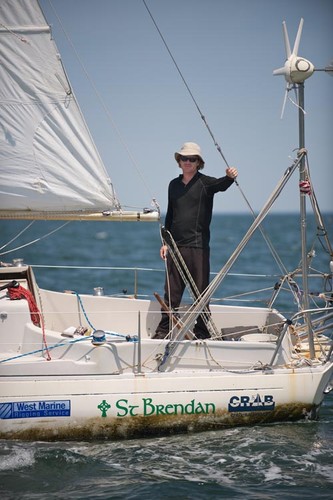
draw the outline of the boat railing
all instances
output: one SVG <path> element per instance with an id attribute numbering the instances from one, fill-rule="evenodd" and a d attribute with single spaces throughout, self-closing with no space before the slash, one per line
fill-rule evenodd
<path id="1" fill-rule="evenodd" d="M 143 298 L 153 299 L 155 291 L 163 297 L 165 267 L 147 267 L 96 266 L 66 265 L 54 265 L 32 264 L 31 266 L 35 274 L 39 287 L 56 291 L 72 290 L 81 294 L 105 295 L 109 296 Z M 221 287 L 215 293 L 209 302 L 216 304 L 259 306 L 272 308 L 273 306 L 282 311 L 287 311 L 286 317 L 291 317 L 297 310 L 296 303 L 294 310 L 290 311 L 290 293 L 300 293 L 300 289 L 294 290 L 280 284 L 281 276 L 276 274 L 262 274 L 229 272 Z M 16 259 L 17 265 L 12 267 L 18 271 L 26 266 L 22 259 Z M 184 302 L 192 303 L 190 295 L 185 292 L 184 297 Z M 211 272 L 212 280 L 217 273 Z M 76 272 L 80 270 L 80 277 Z M 38 272 L 43 269 L 43 273 Z"/>
<path id="2" fill-rule="evenodd" d="M 53 289 L 60 283 L 62 288 L 56 291 L 71 290 L 84 294 L 104 295 L 116 297 L 126 297 L 155 300 L 154 295 L 156 291 L 162 297 L 164 293 L 164 284 L 165 268 L 140 267 L 102 266 L 32 265 L 40 288 Z M 250 306 L 271 307 L 272 297 L 275 293 L 275 287 L 280 275 L 247 273 L 230 273 L 223 283 L 210 300 L 211 304 L 243 305 Z M 289 307 L 290 300 L 283 300 L 273 304 L 283 308 Z M 183 298 L 184 303 L 192 303 L 191 295 L 185 290 Z M 85 273 L 85 278 L 80 277 L 76 282 L 75 272 Z M 44 271 L 50 271 L 49 277 L 46 281 L 47 275 Z M 211 280 L 217 273 L 211 272 Z M 44 269 L 39 277 L 39 269 Z"/>
<path id="3" fill-rule="evenodd" d="M 296 326 L 297 334 L 301 338 L 307 335 L 305 325 L 305 316 L 310 315 L 314 335 L 317 336 L 325 334 L 333 336 L 333 321 L 329 321 L 333 319 L 333 304 L 332 306 L 313 309 L 308 309 L 299 311 L 293 316 L 292 321 Z"/>
<path id="4" fill-rule="evenodd" d="M 293 332 L 300 341 L 309 342 L 309 334 L 307 330 L 306 317 L 310 316 L 313 330 L 314 345 L 318 344 L 320 350 L 324 355 L 324 363 L 329 362 L 333 351 L 333 322 L 329 320 L 333 319 L 333 306 L 313 309 L 302 310 L 295 313 L 291 319 L 286 320 L 285 324 L 278 338 L 275 350 L 269 366 L 273 366 L 284 338 L 290 327 L 293 328 Z M 330 345 L 328 352 L 326 350 L 322 351 L 321 348 L 323 343 L 326 347 L 328 342 Z"/>
<path id="5" fill-rule="evenodd" d="M 38 269 L 57 271 L 65 271 L 74 272 L 79 270 L 89 273 L 95 273 L 99 276 L 92 289 L 86 289 L 81 293 L 92 293 L 95 295 L 101 295 L 105 293 L 109 296 L 124 296 L 128 293 L 136 298 L 153 295 L 147 291 L 147 286 L 151 279 L 146 280 L 141 278 L 143 274 L 153 273 L 157 273 L 161 274 L 160 282 L 163 283 L 163 277 L 164 269 L 137 267 L 107 266 L 88 266 L 66 265 L 32 265 L 38 275 Z M 105 273 L 109 273 L 121 275 L 118 281 L 116 280 L 110 283 L 109 277 Z M 108 288 L 112 287 L 113 291 L 109 293 Z M 37 282 L 41 283 L 40 278 Z M 154 278 L 153 282 L 157 283 Z M 121 285 L 121 278 L 123 281 Z"/>

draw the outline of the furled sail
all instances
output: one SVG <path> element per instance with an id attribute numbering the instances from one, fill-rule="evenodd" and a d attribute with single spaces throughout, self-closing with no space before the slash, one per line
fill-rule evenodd
<path id="1" fill-rule="evenodd" d="M 105 167 L 98 153 L 77 103 L 61 61 L 57 48 L 51 37 L 51 32 L 37 1 L 31 0 L 0 0 L 0 83 L 0 121 L 1 125 L 0 138 L 0 217 L 12 211 L 20 213 L 41 212 L 51 218 L 53 213 L 92 212 L 119 211 L 119 205 Z"/>

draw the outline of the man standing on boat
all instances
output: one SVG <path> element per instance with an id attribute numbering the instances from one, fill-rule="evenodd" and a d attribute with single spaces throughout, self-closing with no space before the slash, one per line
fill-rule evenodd
<path id="1" fill-rule="evenodd" d="M 220 178 L 210 177 L 198 172 L 203 169 L 205 163 L 201 155 L 201 149 L 196 143 L 186 142 L 174 156 L 183 173 L 170 182 L 168 190 L 168 204 L 165 222 L 165 229 L 170 232 L 174 240 L 200 294 L 206 289 L 209 283 L 210 265 L 209 247 L 210 235 L 210 225 L 212 216 L 214 194 L 227 190 L 233 183 L 238 174 L 237 168 L 227 167 L 225 176 Z M 167 274 L 165 282 L 165 289 L 164 300 L 166 305 L 174 311 L 179 307 L 185 287 L 185 284 L 175 264 L 167 252 L 168 246 L 164 243 L 160 250 L 161 259 L 167 260 Z M 162 317 L 153 339 L 164 339 L 170 330 L 170 315 L 162 311 Z M 202 339 L 211 337 L 200 314 L 193 331 L 196 337 Z"/>

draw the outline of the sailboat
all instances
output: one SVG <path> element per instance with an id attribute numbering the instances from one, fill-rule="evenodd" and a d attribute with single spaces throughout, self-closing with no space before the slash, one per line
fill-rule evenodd
<path id="1" fill-rule="evenodd" d="M 307 154 L 301 133 L 298 153 L 233 253 L 202 295 L 194 294 L 192 303 L 184 306 L 176 318 L 170 310 L 170 333 L 165 339 L 156 340 L 152 338 L 160 318 L 160 300 L 60 292 L 39 288 L 32 267 L 16 260 L 0 267 L 0 438 L 30 440 L 110 439 L 152 436 L 178 432 L 201 431 L 229 426 L 318 418 L 321 404 L 333 386 L 333 298 L 328 286 L 321 292 L 315 306 L 309 303 L 308 273 L 309 259 L 305 244 L 306 197 L 310 197 L 316 218 L 331 259 L 325 280 L 332 284 L 333 254 L 306 163 Z M 0 28 L 2 59 L 0 67 L 2 126 L 0 167 L 1 187 L 0 218 L 7 219 L 159 221 L 159 209 L 126 212 L 122 208 L 81 113 L 43 13 L 37 1 L 22 2 L 14 0 L 3 0 L 0 7 Z M 196 318 L 205 308 L 249 240 L 261 224 L 275 200 L 296 170 L 300 172 L 300 189 L 302 228 L 301 285 L 297 284 L 297 274 L 282 276 L 276 293 L 284 282 L 296 291 L 298 310 L 290 319 L 274 308 L 211 304 L 209 317 L 210 339 L 200 340 L 192 333 Z M 312 75 L 314 68 L 310 62 L 298 56 L 301 22 L 292 52 L 285 24 L 284 32 L 287 60 L 283 68 L 275 72 L 287 78 L 287 91 L 294 87 L 298 92 L 300 123 L 304 119 L 303 108 L 304 80 Z M 176 261 L 179 255 L 170 234 L 164 234 L 165 240 Z"/>

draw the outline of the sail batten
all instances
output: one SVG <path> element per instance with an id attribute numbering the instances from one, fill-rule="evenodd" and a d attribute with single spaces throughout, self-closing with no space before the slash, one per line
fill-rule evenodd
<path id="1" fill-rule="evenodd" d="M 12 34 L 16 34 L 27 33 L 25 34 L 34 33 L 40 33 L 42 32 L 51 33 L 51 30 L 49 26 L 21 26 L 15 25 L 17 26 L 0 26 L 0 34 L 5 33 Z"/>
<path id="2" fill-rule="evenodd" d="M 0 55 L 1 59 L 0 72 L 0 111 L 1 119 L 0 142 L 0 213 L 27 213 L 68 212 L 89 210 L 97 212 L 118 210 L 120 204 L 116 197 L 111 180 L 95 146 L 72 89 L 47 23 L 37 1 L 11 0 L 2 0 L 0 4 Z"/>

